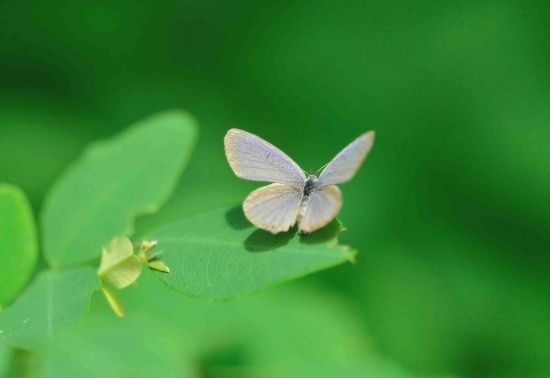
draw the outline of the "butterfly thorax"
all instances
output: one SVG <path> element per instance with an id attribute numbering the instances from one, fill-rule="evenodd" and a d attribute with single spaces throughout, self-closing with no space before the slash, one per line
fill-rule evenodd
<path id="1" fill-rule="evenodd" d="M 318 179 L 315 175 L 309 175 L 308 179 L 305 184 L 304 187 L 303 192 L 304 196 L 310 196 L 311 193 L 317 189 L 317 185 Z"/>

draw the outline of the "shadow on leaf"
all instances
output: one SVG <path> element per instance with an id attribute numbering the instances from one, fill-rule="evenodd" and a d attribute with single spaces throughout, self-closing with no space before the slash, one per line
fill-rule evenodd
<path id="1" fill-rule="evenodd" d="M 323 228 L 310 234 L 302 236 L 297 236 L 297 227 L 293 227 L 287 232 L 273 234 L 267 231 L 261 229 L 255 228 L 246 239 L 243 244 L 247 251 L 255 253 L 270 251 L 275 250 L 288 244 L 294 237 L 300 237 L 300 243 L 308 244 L 312 245 L 326 242 L 336 238 L 343 228 L 341 224 L 338 220 L 334 220 L 330 224 Z M 237 206 L 228 210 L 225 215 L 226 222 L 233 230 L 243 230 L 254 227 L 246 218 L 241 207 Z"/>
<path id="2" fill-rule="evenodd" d="M 245 217 L 241 206 L 235 206 L 227 211 L 225 217 L 227 222 L 230 227 L 236 230 L 243 230 L 252 227 L 252 225 Z"/>
<path id="3" fill-rule="evenodd" d="M 257 229 L 249 235 L 249 237 L 244 241 L 244 246 L 247 251 L 256 253 L 274 250 L 280 247 L 287 245 L 291 239 L 293 239 L 296 235 L 296 229 L 295 227 L 287 232 L 275 234 L 265 231 L 261 229 Z"/>
<path id="4" fill-rule="evenodd" d="M 310 244 L 314 244 L 323 243 L 331 240 L 336 238 L 340 232 L 344 229 L 341 223 L 336 219 L 335 219 L 325 227 L 312 233 L 302 236 L 300 240 L 301 243 Z"/>

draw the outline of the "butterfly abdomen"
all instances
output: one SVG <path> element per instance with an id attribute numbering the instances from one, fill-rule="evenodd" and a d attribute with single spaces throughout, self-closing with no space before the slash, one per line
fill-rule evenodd
<path id="1" fill-rule="evenodd" d="M 310 203 L 311 199 L 312 198 L 308 195 L 304 195 L 304 196 L 300 204 L 300 205 L 297 217 L 296 222 L 298 226 L 298 231 L 300 235 L 304 235 L 308 233 L 306 232 L 301 229 L 300 225 Z"/>

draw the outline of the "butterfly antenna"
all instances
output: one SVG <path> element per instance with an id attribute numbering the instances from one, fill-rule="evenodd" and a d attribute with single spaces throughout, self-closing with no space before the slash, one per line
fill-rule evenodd
<path id="1" fill-rule="evenodd" d="M 328 163 L 324 165 L 320 168 L 319 168 L 315 174 L 316 175 L 325 168 L 326 168 L 326 166 L 330 163 Z"/>

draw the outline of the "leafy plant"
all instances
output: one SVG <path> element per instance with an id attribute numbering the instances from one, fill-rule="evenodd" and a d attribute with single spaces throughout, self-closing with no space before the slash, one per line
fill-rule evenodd
<path id="1" fill-rule="evenodd" d="M 8 304 L 17 294 L 29 279 L 35 266 L 38 255 L 37 239 L 33 215 L 29 204 L 24 194 L 19 188 L 9 185 L 1 184 L 0 189 L 0 251 L 6 251 L 1 254 L 2 262 L 0 266 L 0 306 Z"/>
<path id="2" fill-rule="evenodd" d="M 167 286 L 185 295 L 211 300 L 228 300 L 258 291 L 269 286 L 352 260 L 355 252 L 346 246 L 337 246 L 337 236 L 344 229 L 338 221 L 313 234 L 300 238 L 295 231 L 274 235 L 253 228 L 245 219 L 240 207 L 232 207 L 208 212 L 174 222 L 147 233 L 148 241 L 134 240 L 133 244 L 141 247 L 136 255 L 131 240 L 134 220 L 139 214 L 156 212 L 168 198 L 191 155 L 197 136 L 197 125 L 189 115 L 180 111 L 167 111 L 142 121 L 112 139 L 94 144 L 60 177 L 46 198 L 41 223 L 44 257 L 49 267 L 39 272 L 31 284 L 0 317 L 0 337 L 10 345 L 22 349 L 33 349 L 42 345 L 57 334 L 78 324 L 88 308 L 91 294 L 100 289 L 115 312 L 122 316 L 124 312 L 115 292 L 135 283 L 145 265 L 155 270 L 157 277 Z M 31 212 L 21 191 L 11 186 L 0 186 L 0 203 L 3 215 L 0 224 L 3 263 L 0 267 L 1 279 L 0 301 L 7 304 L 19 292 L 32 273 L 37 257 L 36 237 Z M 150 254 L 156 243 L 159 252 Z"/>
<path id="3" fill-rule="evenodd" d="M 134 219 L 140 214 L 155 212 L 169 196 L 189 159 L 196 139 L 196 126 L 191 117 L 185 113 L 173 111 L 159 114 L 140 122 L 121 135 L 110 140 L 92 145 L 83 155 L 55 184 L 45 201 L 41 222 L 44 244 L 44 256 L 50 266 L 55 268 L 84 263 L 95 260 L 103 246 L 107 245 L 114 236 L 132 235 Z"/>
<path id="4" fill-rule="evenodd" d="M 60 332 L 75 326 L 80 320 L 86 311 L 91 293 L 98 288 L 98 280 L 93 268 L 85 267 L 63 271 L 47 270 L 40 273 L 29 287 L 14 304 L 0 316 L 0 328 L 3 332 L 2 337 L 12 346 L 24 349 L 33 349 L 43 344 Z"/>
<path id="5" fill-rule="evenodd" d="M 130 285 L 135 282 L 141 273 L 142 267 L 142 263 L 133 253 L 133 247 L 130 240 L 123 237 L 119 237 L 112 240 L 108 248 L 103 248 L 101 262 L 98 271 L 99 278 L 103 281 L 108 282 L 118 289 L 122 289 Z"/>

